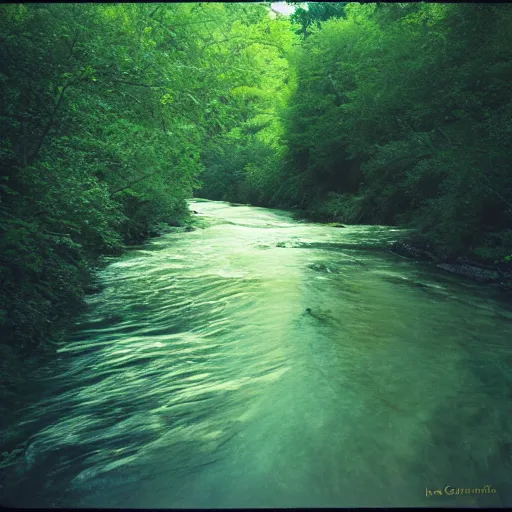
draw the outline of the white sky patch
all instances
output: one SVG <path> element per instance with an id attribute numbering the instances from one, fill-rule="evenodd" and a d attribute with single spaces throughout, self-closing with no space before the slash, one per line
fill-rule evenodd
<path id="1" fill-rule="evenodd" d="M 276 12 L 285 15 L 290 15 L 294 12 L 296 7 L 294 5 L 290 5 L 285 2 L 274 2 L 272 3 L 271 4 L 271 9 Z"/>

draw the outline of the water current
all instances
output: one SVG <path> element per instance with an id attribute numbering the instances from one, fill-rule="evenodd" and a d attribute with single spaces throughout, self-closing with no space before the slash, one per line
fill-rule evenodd
<path id="1" fill-rule="evenodd" d="M 382 226 L 349 226 L 342 228 L 293 220 L 290 212 L 193 199 L 190 204 L 201 227 L 191 232 L 166 234 L 113 259 L 99 272 L 104 289 L 88 298 L 88 310 L 80 317 L 47 373 L 37 384 L 40 393 L 37 402 L 22 412 L 13 428 L 27 436 L 22 453 L 2 468 L 1 504 L 20 506 L 174 508 L 287 507 L 512 506 L 512 306 L 492 288 L 392 254 L 387 248 L 401 230 Z M 481 489 L 488 485 L 497 492 L 428 495 L 445 487 Z"/>

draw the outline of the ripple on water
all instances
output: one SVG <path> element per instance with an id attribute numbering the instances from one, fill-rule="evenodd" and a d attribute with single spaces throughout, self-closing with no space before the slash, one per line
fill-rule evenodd
<path id="1" fill-rule="evenodd" d="M 105 288 L 88 299 L 90 307 L 59 352 L 59 372 L 40 384 L 46 391 L 40 402 L 27 410 L 23 426 L 30 434 L 28 447 L 13 479 L 33 474 L 21 488 L 39 491 L 38 502 L 111 506 L 212 508 L 330 506 L 425 506 L 424 489 L 438 481 L 498 485 L 511 477 L 510 458 L 505 452 L 511 444 L 512 355 L 510 344 L 510 310 L 487 293 L 404 260 L 397 262 L 382 250 L 398 233 L 385 227 L 349 226 L 343 229 L 297 222 L 269 210 L 200 201 L 194 208 L 215 219 L 204 229 L 185 235 L 164 236 L 125 255 L 98 273 Z"/>

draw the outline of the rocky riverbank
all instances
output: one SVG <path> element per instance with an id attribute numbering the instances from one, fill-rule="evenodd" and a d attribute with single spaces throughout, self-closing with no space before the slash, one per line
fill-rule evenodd
<path id="1" fill-rule="evenodd" d="M 390 251 L 398 255 L 413 260 L 433 263 L 436 267 L 455 274 L 477 280 L 497 287 L 512 296 L 512 264 L 509 262 L 476 262 L 464 257 L 444 257 L 436 253 L 435 249 L 419 240 L 404 238 L 392 244 Z"/>

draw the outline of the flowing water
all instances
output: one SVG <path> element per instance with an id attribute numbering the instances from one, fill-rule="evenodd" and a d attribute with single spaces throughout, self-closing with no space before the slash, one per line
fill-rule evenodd
<path id="1" fill-rule="evenodd" d="M 36 384 L 42 390 L 38 403 L 24 412 L 14 428 L 28 436 L 22 454 L 3 468 L 2 504 L 25 506 L 186 508 L 268 507 L 453 506 L 512 506 L 512 456 L 512 308 L 495 290 L 423 264 L 400 258 L 385 249 L 401 232 L 388 227 L 359 226 L 340 228 L 294 221 L 288 212 L 197 200 L 190 202 L 204 226 L 192 232 L 168 234 L 130 251 L 100 271 L 104 290 L 89 298 L 89 309 L 61 349 L 49 373 Z M 480 489 L 489 484 L 495 493 L 427 496 L 429 491 L 445 487 Z"/>

